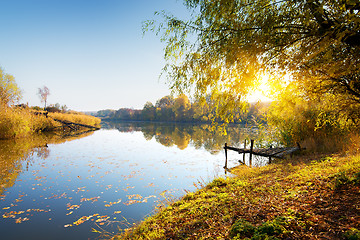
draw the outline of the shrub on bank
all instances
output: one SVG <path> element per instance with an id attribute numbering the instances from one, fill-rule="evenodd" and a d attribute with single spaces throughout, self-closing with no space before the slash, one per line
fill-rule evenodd
<path id="1" fill-rule="evenodd" d="M 97 118 L 90 116 L 82 114 L 71 114 L 53 113 L 49 113 L 47 117 L 39 112 L 29 108 L 25 108 L 9 107 L 5 104 L 1 104 L 0 117 L 0 139 L 7 139 L 20 138 L 37 132 L 48 131 L 56 131 L 57 129 L 61 129 L 61 124 L 53 120 L 52 118 L 69 121 L 77 123 L 100 127 L 101 120 Z"/>
<path id="2" fill-rule="evenodd" d="M 349 113 L 338 110 L 339 107 L 335 104 L 335 100 L 331 99 L 312 101 L 306 100 L 292 95 L 290 96 L 283 96 L 281 100 L 273 103 L 270 108 L 267 116 L 268 124 L 273 127 L 278 141 L 288 146 L 292 146 L 298 143 L 309 151 L 316 152 L 334 152 L 343 150 L 350 142 L 351 135 L 359 131 L 360 125 L 358 121 L 353 121 Z"/>
<path id="3" fill-rule="evenodd" d="M 48 130 L 52 130 L 56 127 L 56 123 L 52 120 L 40 115 L 38 116 L 33 114 L 29 109 L 19 108 L 14 108 L 3 105 L 2 104 L 0 114 L 0 139 L 4 139 L 19 138 L 36 132 Z"/>
<path id="4" fill-rule="evenodd" d="M 0 113 L 0 139 L 5 139 L 14 138 L 23 135 L 27 134 L 27 133 L 30 129 L 28 124 L 27 121 L 24 121 L 20 114 L 10 109 L 2 107 L 2 111 Z"/>

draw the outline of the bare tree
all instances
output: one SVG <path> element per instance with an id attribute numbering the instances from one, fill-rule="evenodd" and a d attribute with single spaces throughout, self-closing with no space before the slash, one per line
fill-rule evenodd
<path id="1" fill-rule="evenodd" d="M 46 105 L 48 96 L 50 95 L 50 91 L 48 87 L 47 86 L 43 86 L 43 88 L 38 88 L 38 94 L 42 103 L 43 101 L 45 105 L 44 106 L 44 110 L 46 109 Z"/>

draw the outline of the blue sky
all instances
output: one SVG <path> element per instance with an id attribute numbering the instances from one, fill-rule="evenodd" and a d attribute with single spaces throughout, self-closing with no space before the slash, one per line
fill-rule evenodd
<path id="1" fill-rule="evenodd" d="M 123 107 L 132 107 L 140 110 L 147 101 L 153 102 L 170 93 L 164 79 L 158 79 L 164 64 L 163 57 L 163 45 L 155 34 L 149 32 L 143 37 L 141 26 L 143 21 L 154 18 L 154 11 L 165 10 L 180 16 L 187 13 L 181 1 L 171 0 L 0 0 L 1 8 L 0 20 L 1 24 L 0 53 L 0 65 L 5 72 L 14 76 L 18 85 L 23 91 L 23 97 L 22 102 L 27 102 L 31 105 L 42 105 L 37 94 L 37 89 L 45 85 L 49 88 L 51 94 L 48 99 L 48 103 L 66 104 L 70 109 L 87 111 L 105 109 L 117 109 Z"/>

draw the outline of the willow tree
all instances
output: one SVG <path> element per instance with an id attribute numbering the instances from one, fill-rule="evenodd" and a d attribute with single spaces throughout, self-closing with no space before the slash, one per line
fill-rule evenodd
<path id="1" fill-rule="evenodd" d="M 187 91 L 200 98 L 210 94 L 217 103 L 217 114 L 231 120 L 231 109 L 250 92 L 257 83 L 262 73 L 291 74 L 298 87 L 307 93 L 339 95 L 346 102 L 346 106 L 352 106 L 356 103 L 360 104 L 360 15 L 360 2 L 355 0 L 251 0 L 184 0 L 185 5 L 192 14 L 188 19 L 180 19 L 165 12 L 155 13 L 163 18 L 159 21 L 148 21 L 144 23 L 144 30 L 154 30 L 166 44 L 165 51 L 165 58 L 167 62 L 164 68 L 172 90 Z"/>

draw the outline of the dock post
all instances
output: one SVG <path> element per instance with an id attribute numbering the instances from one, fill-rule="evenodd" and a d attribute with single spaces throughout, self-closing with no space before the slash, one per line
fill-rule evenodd
<path id="1" fill-rule="evenodd" d="M 243 162 L 245 165 L 245 151 L 243 154 Z M 244 151 L 246 148 L 246 138 L 244 141 Z"/>
<path id="2" fill-rule="evenodd" d="M 225 152 L 225 165 L 224 167 L 226 170 L 227 166 L 227 143 L 225 143 L 225 148 L 224 146 Z"/>
<path id="3" fill-rule="evenodd" d="M 270 155 L 269 160 L 269 164 L 271 164 L 272 159 Z M 270 145 L 270 149 L 272 149 L 272 145 Z"/>
<path id="4" fill-rule="evenodd" d="M 250 149 L 249 164 L 251 168 L 252 165 L 252 158 L 253 148 L 254 140 L 251 140 L 250 145 Z"/>

